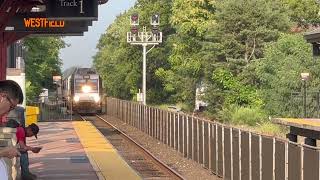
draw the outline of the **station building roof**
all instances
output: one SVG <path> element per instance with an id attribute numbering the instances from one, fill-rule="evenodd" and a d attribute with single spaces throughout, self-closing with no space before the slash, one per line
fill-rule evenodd
<path id="1" fill-rule="evenodd" d="M 312 43 L 320 42 L 320 28 L 318 28 L 316 29 L 311 31 L 304 34 L 304 36 L 307 41 L 307 42 Z"/>

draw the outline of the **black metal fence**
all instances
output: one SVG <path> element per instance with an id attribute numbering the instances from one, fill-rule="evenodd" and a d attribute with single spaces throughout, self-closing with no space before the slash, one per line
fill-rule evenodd
<path id="1" fill-rule="evenodd" d="M 289 108 L 290 113 L 292 117 L 303 117 L 316 118 L 320 118 L 320 92 L 318 91 L 316 92 L 308 91 L 305 97 L 304 96 L 302 92 L 292 92 L 289 97 L 289 101 L 286 103 Z M 306 111 L 306 116 L 304 116 L 304 107 Z M 305 103 L 303 98 L 306 98 Z"/>
<path id="2" fill-rule="evenodd" d="M 314 147 L 290 142 L 286 140 L 275 137 L 271 137 L 231 127 L 215 122 L 205 120 L 185 114 L 167 111 L 152 107 L 142 105 L 137 103 L 111 98 L 107 98 L 106 107 L 107 114 L 118 118 L 126 123 L 131 125 L 173 148 L 179 152 L 185 157 L 194 160 L 217 175 L 227 180 L 319 180 L 320 158 L 319 149 Z"/>
<path id="3" fill-rule="evenodd" d="M 66 101 L 58 100 L 49 100 L 51 101 L 42 102 L 38 102 L 30 104 L 30 105 L 39 107 L 40 112 L 39 117 L 39 121 L 50 121 L 55 120 L 53 121 L 66 120 L 72 120 L 72 111 L 71 106 L 68 106 L 68 104 Z"/>

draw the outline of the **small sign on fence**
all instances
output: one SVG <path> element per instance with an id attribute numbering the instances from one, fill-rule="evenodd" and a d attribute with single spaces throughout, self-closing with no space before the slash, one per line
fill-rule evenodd
<path id="1" fill-rule="evenodd" d="M 138 102 L 142 102 L 143 100 L 143 93 L 137 93 L 137 100 Z"/>

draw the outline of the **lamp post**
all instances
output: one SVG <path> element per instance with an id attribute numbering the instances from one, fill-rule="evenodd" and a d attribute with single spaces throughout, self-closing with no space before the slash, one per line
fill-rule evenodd
<path id="1" fill-rule="evenodd" d="M 127 32 L 127 42 L 131 44 L 132 45 L 142 45 L 143 49 L 143 86 L 142 90 L 143 96 L 143 104 L 146 105 L 146 55 L 157 45 L 161 43 L 162 43 L 162 32 L 159 31 L 160 19 L 160 15 L 156 14 L 151 17 L 150 23 L 152 27 L 152 31 L 148 32 L 146 27 L 144 26 L 142 31 L 140 33 L 138 28 L 139 24 L 139 16 L 138 14 L 134 14 L 130 16 L 131 32 Z M 147 52 L 147 46 L 150 46 L 148 45 L 153 45 L 153 47 L 151 47 Z"/>
<path id="2" fill-rule="evenodd" d="M 309 73 L 301 73 L 301 79 L 303 82 L 303 90 L 304 88 L 303 92 L 304 90 L 303 95 L 303 116 L 306 117 L 307 117 L 306 102 L 307 95 L 306 88 L 306 81 L 309 79 L 310 75 Z"/>

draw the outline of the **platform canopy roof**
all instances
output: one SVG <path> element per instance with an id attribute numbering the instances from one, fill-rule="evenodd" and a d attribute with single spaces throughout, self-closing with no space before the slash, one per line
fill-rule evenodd
<path id="1" fill-rule="evenodd" d="M 42 35 L 40 36 L 49 35 L 76 36 L 83 35 L 84 31 L 88 31 L 88 26 L 92 26 L 92 21 L 96 21 L 98 18 L 98 5 L 104 4 L 108 2 L 108 0 L 0 0 L 0 80 L 5 79 L 6 77 L 7 47 L 14 42 L 28 35 Z"/>

